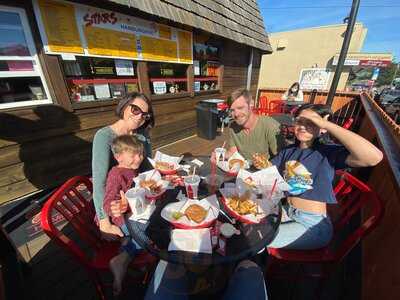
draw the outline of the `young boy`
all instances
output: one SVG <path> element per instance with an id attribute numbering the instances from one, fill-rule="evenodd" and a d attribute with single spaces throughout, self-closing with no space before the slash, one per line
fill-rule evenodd
<path id="1" fill-rule="evenodd" d="M 143 160 L 143 145 L 136 137 L 129 135 L 122 135 L 114 139 L 111 146 L 114 157 L 118 164 L 111 169 L 108 174 L 106 183 L 104 203 L 104 210 L 111 218 L 113 223 L 119 227 L 125 236 L 121 248 L 121 253 L 114 257 L 110 261 L 110 268 L 114 276 L 113 291 L 116 296 L 121 292 L 122 282 L 130 262 L 138 251 L 138 246 L 130 237 L 123 215 L 117 216 L 111 212 L 111 201 L 120 200 L 120 208 L 122 212 L 128 212 L 128 202 L 121 200 L 120 191 L 125 192 L 132 187 L 133 180 L 137 175 L 139 166 Z"/>

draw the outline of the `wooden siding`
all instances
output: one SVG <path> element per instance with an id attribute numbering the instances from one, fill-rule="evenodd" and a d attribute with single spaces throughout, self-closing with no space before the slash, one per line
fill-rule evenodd
<path id="1" fill-rule="evenodd" d="M 96 103 L 85 103 L 72 107 L 67 96 L 67 90 L 64 79 L 59 66 L 59 60 L 57 56 L 41 55 L 44 62 L 43 68 L 50 74 L 46 79 L 55 95 L 55 103 L 60 105 L 48 105 L 0 111 L 0 184 L 0 204 L 40 190 L 55 187 L 74 175 L 90 174 L 92 140 L 95 132 L 100 128 L 110 124 L 117 119 L 114 114 L 116 101 L 104 101 Z M 155 113 L 156 125 L 151 132 L 153 147 L 158 147 L 195 134 L 196 130 L 196 115 L 195 106 L 197 102 L 204 99 L 217 98 L 226 99 L 233 90 L 240 87 L 244 88 L 246 84 L 250 48 L 246 46 L 224 39 L 222 44 L 223 54 L 221 62 L 223 66 L 221 92 L 213 92 L 209 91 L 198 93 L 192 97 L 190 92 L 185 96 L 180 98 L 160 99 L 153 98 L 153 108 Z M 252 90 L 255 95 L 255 89 L 257 85 L 259 66 L 259 59 L 253 59 Z M 145 93 L 149 94 L 149 88 L 145 78 L 140 78 L 140 84 Z M 261 51 L 255 50 L 255 57 L 261 55 Z M 139 63 L 139 68 L 144 68 L 146 63 Z"/>

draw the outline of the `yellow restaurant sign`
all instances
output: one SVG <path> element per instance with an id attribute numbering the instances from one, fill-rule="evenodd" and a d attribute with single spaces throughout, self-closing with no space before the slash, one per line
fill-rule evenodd
<path id="1" fill-rule="evenodd" d="M 62 1 L 48 0 L 34 0 L 34 9 L 45 51 L 48 54 L 70 54 L 88 56 L 94 56 L 170 62 L 193 64 L 193 37 L 191 32 L 126 15 L 94 7 Z"/>

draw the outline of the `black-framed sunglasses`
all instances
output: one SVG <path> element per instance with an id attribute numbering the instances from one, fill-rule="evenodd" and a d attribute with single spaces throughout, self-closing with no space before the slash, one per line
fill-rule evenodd
<path id="1" fill-rule="evenodd" d="M 142 119 L 147 120 L 149 120 L 151 118 L 151 114 L 148 112 L 143 112 L 140 107 L 134 104 L 130 104 L 132 114 L 137 115 L 141 115 Z"/>

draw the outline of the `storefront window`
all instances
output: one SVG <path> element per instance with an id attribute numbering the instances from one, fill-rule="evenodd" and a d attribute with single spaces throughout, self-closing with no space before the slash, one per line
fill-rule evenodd
<path id="1" fill-rule="evenodd" d="M 16 8 L 12 8 L 0 6 L 0 109 L 39 104 L 50 102 L 49 95 L 37 57 L 36 52 L 24 10 Z"/>
<path id="2" fill-rule="evenodd" d="M 220 66 L 219 57 L 219 48 L 208 45 L 199 43 L 195 43 L 194 46 L 194 91 L 197 92 L 213 90 L 218 90 L 219 70 Z"/>
<path id="3" fill-rule="evenodd" d="M 138 84 L 136 72 L 136 62 L 129 60 L 107 58 L 87 57 L 83 57 L 77 56 L 75 61 L 63 61 L 64 71 L 69 87 L 71 99 L 75 102 L 91 101 L 116 99 L 124 97 L 126 94 L 138 91 Z"/>
<path id="4" fill-rule="evenodd" d="M 187 86 L 187 65 L 183 64 L 159 63 L 148 63 L 148 70 L 150 82 L 150 86 L 152 93 L 157 95 L 166 94 L 174 94 L 188 91 Z"/>

